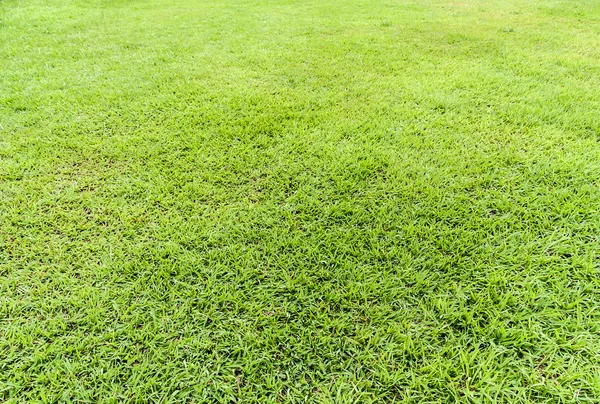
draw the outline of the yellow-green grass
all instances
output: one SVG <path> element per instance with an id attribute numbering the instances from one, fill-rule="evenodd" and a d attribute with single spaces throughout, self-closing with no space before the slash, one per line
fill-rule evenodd
<path id="1" fill-rule="evenodd" d="M 418 0 L 128 0 L 0 0 L 0 402 L 225 402 L 596 402 L 600 396 L 600 4 L 598 0 Z"/>

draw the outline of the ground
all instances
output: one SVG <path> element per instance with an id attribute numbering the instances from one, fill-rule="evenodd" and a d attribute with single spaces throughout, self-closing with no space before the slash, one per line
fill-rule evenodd
<path id="1" fill-rule="evenodd" d="M 600 2 L 596 0 L 464 0 L 457 2 L 438 0 L 127 0 L 0 0 L 0 401 L 12 402 L 455 402 L 578 402 L 599 400 L 600 386 Z"/>

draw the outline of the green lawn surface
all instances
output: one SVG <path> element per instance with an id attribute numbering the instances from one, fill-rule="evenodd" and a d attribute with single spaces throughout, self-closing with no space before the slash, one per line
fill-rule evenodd
<path id="1" fill-rule="evenodd" d="M 0 0 L 0 401 L 10 403 L 188 403 L 552 402 L 600 402 L 600 0 L 113 0 Z"/>

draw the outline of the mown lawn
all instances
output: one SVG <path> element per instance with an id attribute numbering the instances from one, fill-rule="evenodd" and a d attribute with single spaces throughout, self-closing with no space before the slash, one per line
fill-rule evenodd
<path id="1" fill-rule="evenodd" d="M 224 402 L 599 402 L 600 396 L 600 0 L 307 0 L 0 0 L 0 402 Z"/>

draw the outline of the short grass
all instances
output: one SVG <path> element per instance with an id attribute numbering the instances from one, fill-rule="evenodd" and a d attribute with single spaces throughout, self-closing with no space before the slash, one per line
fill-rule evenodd
<path id="1" fill-rule="evenodd" d="M 308 0 L 118 0 L 0 0 L 0 402 L 336 402 L 599 402 L 600 393 L 600 2 L 596 0 Z"/>

